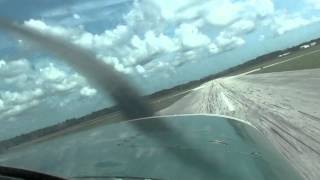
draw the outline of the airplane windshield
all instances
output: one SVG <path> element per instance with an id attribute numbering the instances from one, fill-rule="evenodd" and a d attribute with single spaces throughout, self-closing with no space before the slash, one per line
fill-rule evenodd
<path id="1" fill-rule="evenodd" d="M 316 0 L 280 1 L 270 0 L 92 0 L 44 1 L 40 0 L 0 0 L 0 165 L 8 160 L 5 156 L 11 150 L 58 136 L 67 132 L 80 132 L 87 128 L 100 128 L 104 123 L 111 124 L 144 117 L 191 114 L 219 115 L 235 118 L 251 125 L 269 141 L 274 147 L 304 179 L 311 180 L 320 178 L 320 156 L 320 69 L 320 1 Z M 156 127 L 173 130 L 163 121 L 159 121 Z M 143 126 L 136 126 L 136 130 L 144 133 L 148 130 Z M 74 142 L 85 138 L 73 136 Z M 99 143 L 102 137 L 94 135 Z M 52 149 L 54 143 L 49 143 Z M 88 150 L 90 154 L 95 150 Z"/>

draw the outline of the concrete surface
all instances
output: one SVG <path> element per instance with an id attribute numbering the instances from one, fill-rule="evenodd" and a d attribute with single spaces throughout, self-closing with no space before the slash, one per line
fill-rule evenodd
<path id="1" fill-rule="evenodd" d="M 289 161 L 306 180 L 316 180 L 320 178 L 320 76 L 320 69 L 314 69 L 310 70 L 304 70 L 248 75 L 245 74 L 211 81 L 194 90 L 172 105 L 158 113 L 163 115 L 193 113 L 209 113 L 227 115 L 249 121 L 261 131 Z"/>

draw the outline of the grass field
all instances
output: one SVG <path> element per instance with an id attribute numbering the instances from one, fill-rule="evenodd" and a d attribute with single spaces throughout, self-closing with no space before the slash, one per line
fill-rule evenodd
<path id="1" fill-rule="evenodd" d="M 249 72 L 252 72 L 249 74 L 265 73 L 276 72 L 287 71 L 298 70 L 309 69 L 320 68 L 320 45 L 316 46 L 294 52 L 292 52 L 288 55 L 283 57 L 274 58 L 256 65 L 246 67 L 238 70 L 227 75 L 228 76 L 232 76 Z"/>
<path id="2" fill-rule="evenodd" d="M 267 66 L 256 72 L 254 73 L 267 73 L 274 72 L 289 71 L 298 70 L 309 69 L 320 68 L 320 49 L 318 46 L 316 50 L 313 47 L 313 51 L 305 52 L 298 52 L 292 56 L 289 56 L 285 58 L 279 59 L 281 63 L 271 66 Z"/>
<path id="3" fill-rule="evenodd" d="M 268 73 L 273 72 L 290 71 L 306 69 L 309 69 L 320 68 L 320 46 L 315 46 L 310 48 L 296 52 L 293 53 L 287 56 L 281 58 L 277 58 L 268 62 L 268 63 L 263 64 L 258 68 L 262 68 L 258 71 L 252 73 L 258 73 Z"/>

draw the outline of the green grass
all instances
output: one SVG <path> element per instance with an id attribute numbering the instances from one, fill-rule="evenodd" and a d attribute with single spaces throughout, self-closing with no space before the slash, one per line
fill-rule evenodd
<path id="1" fill-rule="evenodd" d="M 228 76 L 232 76 L 248 72 L 256 69 L 260 69 L 261 67 L 261 70 L 253 72 L 250 74 L 267 73 L 274 72 L 289 71 L 296 70 L 309 69 L 320 68 L 320 49 L 320 45 L 316 45 L 316 46 L 305 49 L 302 49 L 298 51 L 293 52 L 289 55 L 282 57 L 273 58 L 267 61 L 262 62 L 258 64 L 245 67 L 237 70 L 227 75 Z M 276 63 L 281 63 L 276 65 L 270 67 L 266 67 Z M 319 52 L 315 52 L 315 51 L 319 51 Z"/>
<path id="2" fill-rule="evenodd" d="M 320 50 L 319 48 L 317 49 L 312 50 L 314 51 L 296 53 L 293 57 L 291 56 L 284 58 L 280 61 L 279 62 L 283 61 L 285 62 L 269 67 L 263 68 L 259 71 L 253 73 L 265 73 L 276 72 L 289 71 L 298 70 L 309 69 L 320 68 Z"/>

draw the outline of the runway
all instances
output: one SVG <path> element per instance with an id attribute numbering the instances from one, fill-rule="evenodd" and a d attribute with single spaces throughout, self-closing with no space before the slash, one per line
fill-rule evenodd
<path id="1" fill-rule="evenodd" d="M 314 69 L 310 70 L 303 70 L 258 74 L 246 74 L 218 79 L 204 84 L 200 87 L 193 90 L 188 94 L 170 106 L 160 111 L 159 114 L 165 115 L 197 113 L 208 113 L 226 115 L 242 119 L 248 121 L 258 128 L 275 146 L 281 153 L 297 170 L 305 179 L 312 180 L 319 179 L 320 175 L 320 76 L 320 69 Z"/>

